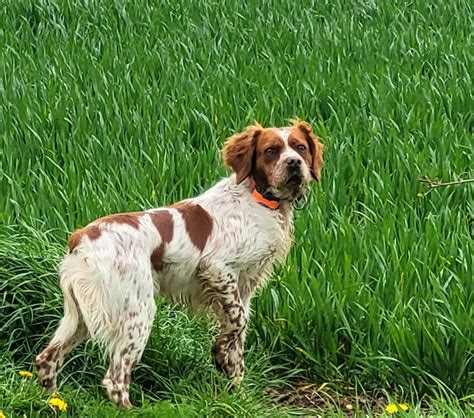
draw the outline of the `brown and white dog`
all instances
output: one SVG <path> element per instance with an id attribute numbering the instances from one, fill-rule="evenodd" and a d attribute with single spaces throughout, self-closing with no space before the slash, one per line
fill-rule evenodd
<path id="1" fill-rule="evenodd" d="M 58 371 L 70 351 L 89 336 L 105 346 L 110 359 L 110 366 L 102 382 L 110 399 L 121 407 L 130 408 L 129 391 L 132 369 L 140 359 L 151 331 L 156 308 L 155 299 L 157 295 L 195 307 L 204 305 L 214 311 L 220 321 L 220 335 L 213 349 L 214 363 L 237 385 L 244 376 L 243 349 L 252 296 L 258 288 L 266 282 L 274 263 L 284 258 L 291 244 L 292 206 L 307 190 L 311 178 L 319 181 L 323 164 L 322 145 L 307 122 L 294 121 L 292 126 L 280 128 L 264 128 L 254 125 L 228 139 L 223 150 L 224 162 L 236 172 L 201 195 L 167 207 L 138 212 L 112 215 L 101 218 L 74 232 L 68 242 L 69 250 L 60 267 L 60 283 L 64 298 L 64 316 L 51 342 L 36 359 L 40 383 L 51 390 L 55 388 Z"/>

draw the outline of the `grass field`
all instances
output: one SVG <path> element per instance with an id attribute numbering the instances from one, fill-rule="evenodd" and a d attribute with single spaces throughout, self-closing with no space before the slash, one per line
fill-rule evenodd
<path id="1" fill-rule="evenodd" d="M 270 284 L 254 302 L 246 363 L 249 368 L 244 385 L 231 395 L 225 389 L 225 382 L 211 366 L 210 350 L 213 334 L 205 318 L 196 318 L 163 304 L 145 355 L 133 378 L 132 401 L 139 406 L 132 414 L 139 416 L 256 416 L 382 414 L 388 402 L 407 402 L 411 407 L 405 415 L 460 416 L 473 414 L 473 252 L 474 188 L 472 184 L 427 190 L 419 181 L 422 176 L 445 181 L 474 177 L 472 8 L 467 1 L 333 1 L 267 2 L 226 0 L 176 1 L 6 1 L 0 7 L 0 409 L 8 417 L 53 415 L 47 396 L 33 380 L 17 375 L 23 369 L 33 371 L 32 360 L 51 335 L 63 310 L 56 271 L 69 232 L 104 214 L 161 206 L 199 193 L 226 174 L 218 153 L 225 138 L 256 120 L 265 125 L 284 125 L 295 116 L 309 121 L 327 146 L 322 185 L 314 186 L 307 208 L 296 213 L 295 244 L 285 264 L 276 269 Z M 106 400 L 98 386 L 106 367 L 98 349 L 89 343 L 75 351 L 60 378 L 60 394 L 68 403 L 70 416 L 115 416 L 120 413 Z"/>

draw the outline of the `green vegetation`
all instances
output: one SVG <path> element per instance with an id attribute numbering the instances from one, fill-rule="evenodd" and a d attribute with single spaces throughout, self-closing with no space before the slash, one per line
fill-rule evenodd
<path id="1" fill-rule="evenodd" d="M 56 270 L 69 232 L 104 214 L 160 206 L 199 193 L 226 174 L 218 153 L 225 138 L 256 120 L 265 125 L 285 125 L 292 116 L 310 121 L 327 146 L 322 184 L 314 187 L 307 207 L 296 214 L 295 243 L 287 262 L 276 270 L 272 282 L 255 301 L 248 347 L 248 372 L 244 387 L 228 395 L 224 381 L 210 365 L 210 348 L 213 335 L 206 320 L 162 306 L 151 341 L 135 375 L 132 396 L 138 416 L 284 416 L 308 405 L 339 417 L 348 412 L 343 396 L 352 399 L 353 409 L 378 414 L 389 400 L 411 404 L 409 415 L 461 416 L 472 411 L 473 385 L 473 184 L 428 190 L 418 181 L 421 176 L 446 180 L 473 177 L 472 9 L 468 2 L 315 1 L 287 2 L 195 1 L 6 1 L 0 7 L 0 384 L 0 409 L 6 416 L 45 416 L 48 398 L 33 380 L 17 376 L 20 369 L 32 370 L 32 359 L 51 335 L 62 310 Z M 60 379 L 60 393 L 75 416 L 114 416 L 119 413 L 104 397 L 98 385 L 105 367 L 97 348 L 90 342 L 73 353 Z M 275 402 L 276 394 L 314 383 L 319 392 L 306 389 L 311 402 Z"/>

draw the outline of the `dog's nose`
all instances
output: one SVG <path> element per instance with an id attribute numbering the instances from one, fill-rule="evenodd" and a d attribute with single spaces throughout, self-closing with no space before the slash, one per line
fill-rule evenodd
<path id="1" fill-rule="evenodd" d="M 288 158 L 286 161 L 286 165 L 289 167 L 297 167 L 301 166 L 301 159 L 295 158 Z"/>

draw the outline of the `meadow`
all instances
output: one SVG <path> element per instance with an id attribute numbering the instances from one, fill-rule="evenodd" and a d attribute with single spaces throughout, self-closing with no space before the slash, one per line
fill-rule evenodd
<path id="1" fill-rule="evenodd" d="M 33 371 L 33 359 L 51 335 L 63 311 L 56 268 L 65 250 L 68 233 L 102 215 L 161 206 L 200 193 L 226 174 L 219 151 L 226 138 L 251 123 L 282 126 L 295 116 L 310 122 L 325 144 L 325 165 L 321 184 L 313 186 L 307 206 L 296 212 L 295 243 L 286 262 L 275 270 L 269 286 L 254 300 L 246 360 L 248 371 L 243 386 L 231 394 L 211 364 L 210 348 L 215 331 L 204 317 L 195 317 L 159 301 L 160 309 L 148 347 L 134 375 L 132 398 L 135 416 L 287 416 L 291 414 L 335 416 L 384 414 L 387 403 L 405 402 L 411 408 L 398 416 L 468 416 L 473 413 L 473 253 L 474 186 L 470 184 L 427 189 L 419 178 L 450 181 L 474 177 L 472 5 L 464 1 L 264 1 L 210 0 L 187 1 L 7 0 L 0 7 L 0 339 L 0 410 L 6 416 L 55 416 L 47 395 L 32 378 L 19 376 L 21 370 Z M 73 352 L 60 377 L 59 394 L 68 404 L 66 416 L 126 416 L 107 401 L 99 387 L 106 366 L 98 348 L 89 342 Z"/>

